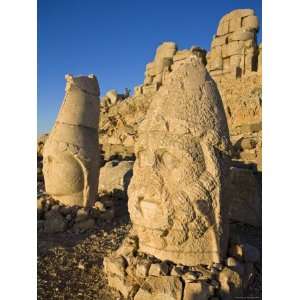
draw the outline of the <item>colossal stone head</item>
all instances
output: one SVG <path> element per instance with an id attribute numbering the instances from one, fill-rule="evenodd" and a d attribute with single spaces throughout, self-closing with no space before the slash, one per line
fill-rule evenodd
<path id="1" fill-rule="evenodd" d="M 54 126 L 44 147 L 43 159 L 44 165 L 43 170 L 45 181 L 46 192 L 64 204 L 71 205 L 90 206 L 94 203 L 97 191 L 98 181 L 99 148 L 98 139 L 99 109 L 99 88 L 97 79 L 94 75 L 74 77 L 71 75 L 66 75 L 66 94 Z"/>
<path id="2" fill-rule="evenodd" d="M 163 260 L 168 260 L 186 265 L 208 264 L 220 261 L 225 251 L 227 239 L 226 204 L 224 200 L 224 185 L 226 173 L 226 152 L 229 146 L 229 134 L 221 99 L 215 84 L 209 75 L 199 57 L 192 55 L 188 58 L 172 65 L 172 71 L 161 88 L 154 96 L 144 121 L 139 128 L 139 137 L 135 147 L 136 161 L 134 165 L 133 174 L 128 190 L 129 200 L 129 210 L 134 232 L 139 236 L 139 250 L 157 257 Z"/>

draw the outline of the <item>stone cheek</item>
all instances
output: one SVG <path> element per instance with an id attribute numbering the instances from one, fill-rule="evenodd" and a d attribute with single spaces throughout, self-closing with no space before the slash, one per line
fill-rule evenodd
<path id="1" fill-rule="evenodd" d="M 139 237 L 140 249 L 161 259 L 169 259 L 179 263 L 191 265 L 210 260 L 211 254 L 204 250 L 209 243 L 213 253 L 216 249 L 212 242 L 214 234 L 214 217 L 211 199 L 209 193 L 198 179 L 205 171 L 205 161 L 200 148 L 197 155 L 191 156 L 188 149 L 200 147 L 191 139 L 183 139 L 179 137 L 171 144 L 158 146 L 149 134 L 150 138 L 144 147 L 137 151 L 138 155 L 134 168 L 134 174 L 129 187 L 129 209 L 132 221 Z"/>

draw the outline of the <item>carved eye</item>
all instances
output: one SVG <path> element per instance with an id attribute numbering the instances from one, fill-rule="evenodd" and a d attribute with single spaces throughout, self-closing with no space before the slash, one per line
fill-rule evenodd
<path id="1" fill-rule="evenodd" d="M 155 158 L 154 153 L 148 150 L 142 150 L 144 151 L 140 151 L 138 155 L 139 159 L 139 165 L 140 167 L 147 166 L 153 166 L 155 162 Z"/>
<path id="2" fill-rule="evenodd" d="M 164 152 L 162 155 L 161 160 L 165 167 L 169 168 L 167 169 L 172 169 L 177 167 L 178 165 L 178 160 L 173 156 L 169 153 L 168 152 Z"/>

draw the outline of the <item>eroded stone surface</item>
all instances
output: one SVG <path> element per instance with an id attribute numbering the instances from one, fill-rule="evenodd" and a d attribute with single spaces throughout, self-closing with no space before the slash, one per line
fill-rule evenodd
<path id="1" fill-rule="evenodd" d="M 182 293 L 183 289 L 182 283 L 178 277 L 171 276 L 157 277 L 153 276 L 149 276 L 139 290 L 133 300 L 151 300 L 149 299 L 158 300 L 181 300 Z"/>
<path id="2" fill-rule="evenodd" d="M 223 16 L 219 23 L 216 35 L 211 44 L 211 51 L 208 53 L 207 58 L 208 63 L 207 65 L 208 69 L 213 76 L 218 76 L 226 74 L 231 74 L 235 78 L 240 77 L 246 73 L 249 72 L 257 71 L 258 67 L 258 60 L 259 50 L 256 41 L 256 34 L 259 28 L 258 20 L 252 9 L 237 9 Z"/>
<path id="3" fill-rule="evenodd" d="M 169 260 L 186 265 L 209 264 L 213 262 L 219 262 L 226 248 L 227 238 L 226 204 L 223 197 L 225 177 L 227 166 L 223 157 L 229 147 L 229 135 L 225 116 L 221 100 L 215 84 L 207 72 L 200 58 L 192 55 L 175 67 L 158 92 L 154 96 L 146 116 L 139 128 L 139 137 L 135 147 L 136 159 L 132 178 L 128 189 L 129 201 L 129 211 L 133 226 L 139 238 L 139 249 L 160 259 Z"/>
<path id="4" fill-rule="evenodd" d="M 94 75 L 74 77 L 71 75 L 66 75 L 66 92 L 65 97 L 54 126 L 45 144 L 43 152 L 43 171 L 45 179 L 45 184 L 46 192 L 56 199 L 65 204 L 71 205 L 92 206 L 95 200 L 98 184 L 99 152 L 98 135 L 99 113 L 99 89 L 97 80 Z"/>

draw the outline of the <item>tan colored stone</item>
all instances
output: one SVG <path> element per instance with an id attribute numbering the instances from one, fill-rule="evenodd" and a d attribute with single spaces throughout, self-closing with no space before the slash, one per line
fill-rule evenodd
<path id="1" fill-rule="evenodd" d="M 237 272 L 227 267 L 225 267 L 219 274 L 219 280 L 221 287 L 220 294 L 222 298 L 222 300 L 230 300 L 235 298 L 236 297 L 243 297 L 243 284 L 241 275 Z"/>
<path id="2" fill-rule="evenodd" d="M 132 175 L 133 161 L 108 161 L 100 170 L 99 180 L 99 184 L 98 193 L 110 193 L 116 190 L 120 191 L 124 194 L 124 198 L 126 198 L 127 189 Z"/>
<path id="3" fill-rule="evenodd" d="M 46 192 L 51 195 L 55 199 L 69 205 L 93 206 L 97 192 L 98 180 L 99 152 L 98 135 L 99 113 L 99 89 L 97 80 L 95 75 L 75 77 L 67 74 L 66 94 L 55 124 L 44 147 L 43 170 L 45 181 Z"/>
<path id="4" fill-rule="evenodd" d="M 181 300 L 183 289 L 182 283 L 178 277 L 168 276 L 159 277 L 149 276 L 144 282 L 138 291 L 133 300 Z"/>
<path id="5" fill-rule="evenodd" d="M 136 266 L 136 270 L 135 275 L 139 277 L 146 278 L 144 277 L 148 276 L 149 269 L 151 265 L 151 262 L 148 260 L 141 260 L 143 261 L 139 261 Z"/>
<path id="6" fill-rule="evenodd" d="M 118 95 L 116 90 L 109 90 L 106 94 L 106 98 L 107 96 L 110 100 L 111 104 L 115 104 L 116 103 L 118 99 Z"/>
<path id="7" fill-rule="evenodd" d="M 173 42 L 164 42 L 157 48 L 155 57 L 154 61 L 156 62 L 161 60 L 164 58 L 172 58 L 176 52 L 177 51 L 177 47 L 175 43 Z"/>
<path id="8" fill-rule="evenodd" d="M 163 275 L 164 276 L 168 275 L 169 271 L 170 271 L 170 267 L 168 263 L 166 262 L 162 262 L 164 263 L 159 263 L 151 264 L 149 271 L 149 275 L 154 276 L 159 276 Z"/>
<path id="9" fill-rule="evenodd" d="M 192 52 L 189 50 L 180 50 L 178 51 L 177 51 L 173 58 L 173 60 L 174 62 L 186 59 L 187 58 L 191 55 L 192 55 Z"/>
<path id="10" fill-rule="evenodd" d="M 209 70 L 222 70 L 223 68 L 222 50 L 222 48 L 220 47 L 216 47 L 211 50 L 208 61 L 208 66 L 207 66 Z"/>
<path id="11" fill-rule="evenodd" d="M 185 284 L 183 300 L 207 300 L 211 294 L 210 293 L 209 288 L 207 283 L 203 281 L 199 281 L 201 282 L 189 283 L 187 283 Z"/>
<path id="12" fill-rule="evenodd" d="M 143 86 L 143 94 L 151 94 L 155 93 L 158 89 L 159 88 L 159 84 L 158 83 L 154 83 L 150 85 Z"/>
<path id="13" fill-rule="evenodd" d="M 242 23 L 242 27 L 251 30 L 251 29 L 258 30 L 259 26 L 259 22 L 257 16 L 248 16 L 244 18 L 243 17 Z"/>
<path id="14" fill-rule="evenodd" d="M 221 36 L 225 35 L 229 33 L 229 21 L 223 21 L 225 22 L 220 22 L 217 30 L 217 36 Z"/>
<path id="15" fill-rule="evenodd" d="M 231 19 L 230 18 L 229 25 L 229 32 L 234 32 L 239 30 L 242 26 L 242 18 L 240 17 L 236 17 Z"/>
<path id="16" fill-rule="evenodd" d="M 210 78 L 200 58 L 192 56 L 187 59 L 172 72 L 164 84 L 154 96 L 145 118 L 139 128 L 139 137 L 135 146 L 136 159 L 132 178 L 128 190 L 129 200 L 128 205 L 133 227 L 139 238 L 139 249 L 162 260 L 168 260 L 186 265 L 208 264 L 212 262 L 219 262 L 226 249 L 227 240 L 226 203 L 223 197 L 223 187 L 226 170 L 226 163 L 217 156 L 215 151 L 219 152 L 226 151 L 229 146 L 228 129 L 222 103 L 215 84 Z"/>
<path id="17" fill-rule="evenodd" d="M 143 87 L 141 86 L 135 86 L 134 89 L 134 94 L 135 96 L 139 95 L 143 93 Z"/>
<path id="18" fill-rule="evenodd" d="M 229 57 L 233 55 L 239 55 L 243 54 L 243 43 L 239 41 L 234 41 L 222 46 L 222 57 L 224 58 Z"/>
<path id="19" fill-rule="evenodd" d="M 228 36 L 222 36 L 214 38 L 211 44 L 211 48 L 214 48 L 218 46 L 221 46 L 227 43 L 228 41 Z"/>
<path id="20" fill-rule="evenodd" d="M 119 257 L 110 257 L 112 258 L 105 257 L 103 261 L 103 264 L 105 272 L 108 273 L 120 276 L 121 277 L 125 276 L 126 260 L 121 256 L 117 256 Z"/>
<path id="21" fill-rule="evenodd" d="M 255 34 L 254 32 L 243 29 L 241 30 L 235 31 L 235 32 L 230 35 L 229 34 L 228 40 L 229 42 L 234 41 L 239 41 L 254 40 L 255 36 Z"/>
<path id="22" fill-rule="evenodd" d="M 108 277 L 108 285 L 113 288 L 121 292 L 121 293 L 125 298 L 126 300 L 130 295 L 134 295 L 138 288 L 138 285 L 133 283 L 132 283 L 123 277 L 117 276 L 118 275 L 109 274 Z"/>

